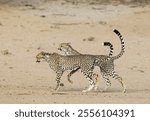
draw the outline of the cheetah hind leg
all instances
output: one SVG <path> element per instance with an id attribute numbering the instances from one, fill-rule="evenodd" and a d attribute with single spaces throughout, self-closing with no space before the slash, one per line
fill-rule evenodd
<path id="1" fill-rule="evenodd" d="M 120 82 L 120 83 L 123 88 L 122 92 L 125 93 L 126 91 L 126 86 L 124 82 L 121 77 L 117 74 L 115 73 L 117 72 L 113 72 L 113 73 L 112 77 Z"/>
<path id="2" fill-rule="evenodd" d="M 70 79 L 72 75 L 80 69 L 81 68 L 77 68 L 73 70 L 67 75 L 67 78 L 69 82 L 69 83 L 73 84 L 73 81 Z"/>

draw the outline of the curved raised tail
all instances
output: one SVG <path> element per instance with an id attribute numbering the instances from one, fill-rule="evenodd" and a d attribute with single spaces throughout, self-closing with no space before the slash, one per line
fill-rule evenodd
<path id="1" fill-rule="evenodd" d="M 114 60 L 120 58 L 123 54 L 125 51 L 125 46 L 124 41 L 122 37 L 122 36 L 118 30 L 115 29 L 112 31 L 118 35 L 121 42 L 121 50 L 119 54 L 115 56 L 112 57 Z"/>
<path id="2" fill-rule="evenodd" d="M 110 48 L 109 56 L 112 57 L 113 53 L 113 45 L 109 42 L 104 42 L 104 46 L 109 46 Z"/>

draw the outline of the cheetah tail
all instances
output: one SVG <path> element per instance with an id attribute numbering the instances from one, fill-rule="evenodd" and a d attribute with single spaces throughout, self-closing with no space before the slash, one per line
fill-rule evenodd
<path id="1" fill-rule="evenodd" d="M 113 45 L 109 42 L 104 42 L 104 46 L 109 46 L 110 48 L 109 56 L 112 57 L 113 53 Z"/>
<path id="2" fill-rule="evenodd" d="M 114 60 L 120 58 L 123 54 L 125 52 L 124 49 L 125 51 L 125 46 L 124 41 L 122 37 L 122 36 L 118 30 L 114 29 L 114 31 L 113 32 L 117 34 L 119 36 L 121 44 L 121 50 L 119 54 L 115 56 L 112 57 Z"/>

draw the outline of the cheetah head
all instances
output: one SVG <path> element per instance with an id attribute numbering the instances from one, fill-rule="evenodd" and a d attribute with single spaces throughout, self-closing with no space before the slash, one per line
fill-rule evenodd
<path id="1" fill-rule="evenodd" d="M 42 61 L 43 60 L 45 60 L 45 57 L 50 53 L 43 52 L 43 51 L 39 53 L 38 53 L 36 57 L 36 62 L 38 62 L 38 63 Z"/>
<path id="2" fill-rule="evenodd" d="M 61 43 L 59 46 L 58 50 L 65 52 L 67 52 L 71 47 L 70 43 Z"/>
<path id="3" fill-rule="evenodd" d="M 57 53 L 49 53 L 45 52 L 41 51 L 43 52 L 38 53 L 36 57 L 36 62 L 38 62 L 38 63 L 45 60 L 45 61 L 50 60 L 54 58 L 58 58 L 56 57 L 61 56 Z"/>

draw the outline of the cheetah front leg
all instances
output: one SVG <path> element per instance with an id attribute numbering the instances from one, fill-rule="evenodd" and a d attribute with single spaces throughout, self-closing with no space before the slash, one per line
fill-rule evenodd
<path id="1" fill-rule="evenodd" d="M 99 75 L 95 73 L 94 72 L 92 76 L 95 80 L 93 81 L 95 81 L 95 85 L 94 90 L 97 91 L 98 89 L 98 87 Z"/>
<path id="2" fill-rule="evenodd" d="M 81 68 L 77 68 L 73 70 L 67 75 L 68 82 L 69 81 L 72 85 L 73 83 L 74 82 L 70 79 L 72 75 L 80 69 Z"/>
<path id="3" fill-rule="evenodd" d="M 57 73 L 56 78 L 56 82 L 57 82 L 56 86 L 54 90 L 57 91 L 58 91 L 60 84 L 60 80 L 63 73 L 64 72 L 55 72 Z"/>
<path id="4" fill-rule="evenodd" d="M 85 75 L 87 80 L 88 80 L 90 85 L 89 86 L 88 88 L 83 90 L 82 92 L 88 92 L 92 90 L 95 86 L 95 83 L 93 79 L 92 78 L 93 73 L 91 72 L 89 73 L 84 73 L 84 75 Z"/>

